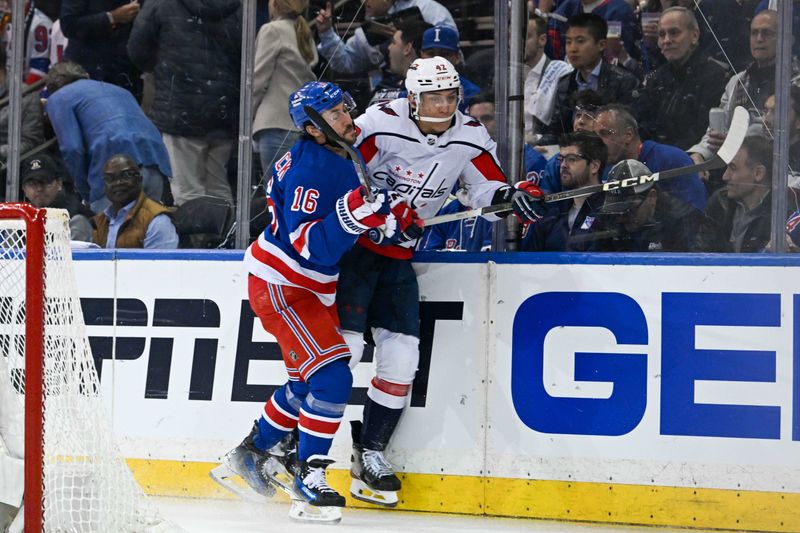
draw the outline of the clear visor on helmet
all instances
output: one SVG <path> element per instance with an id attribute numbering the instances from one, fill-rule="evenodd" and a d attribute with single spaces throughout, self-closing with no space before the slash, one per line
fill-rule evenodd
<path id="1" fill-rule="evenodd" d="M 343 110 L 331 108 L 324 111 L 321 114 L 329 124 L 335 124 L 351 113 L 356 107 L 355 101 L 349 93 L 345 92 L 342 95 L 342 103 Z"/>

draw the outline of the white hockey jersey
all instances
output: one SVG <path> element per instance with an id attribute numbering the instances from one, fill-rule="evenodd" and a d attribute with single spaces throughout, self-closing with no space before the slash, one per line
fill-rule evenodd
<path id="1" fill-rule="evenodd" d="M 435 216 L 444 204 L 457 181 L 461 178 L 461 186 L 467 190 L 469 203 L 474 208 L 490 205 L 496 190 L 506 186 L 506 178 L 496 158 L 496 145 L 481 122 L 457 112 L 452 126 L 439 136 L 423 134 L 411 117 L 408 99 L 402 98 L 368 108 L 365 113 L 355 120 L 358 134 L 356 144 L 367 164 L 371 182 L 374 186 L 398 191 L 424 220 Z M 409 258 L 414 243 L 408 243 L 406 247 L 377 247 L 361 238 L 360 243 L 378 253 L 392 257 Z M 488 220 L 498 220 L 495 215 L 487 215 Z"/>
<path id="2" fill-rule="evenodd" d="M 34 9 L 29 28 L 26 45 L 26 62 L 25 81 L 29 84 L 45 77 L 49 69 L 51 62 L 51 33 L 53 22 L 48 16 L 38 9 Z"/>

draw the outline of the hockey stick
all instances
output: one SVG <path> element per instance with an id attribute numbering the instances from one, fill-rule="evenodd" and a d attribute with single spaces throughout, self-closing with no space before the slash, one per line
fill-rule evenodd
<path id="1" fill-rule="evenodd" d="M 374 201 L 374 196 L 371 189 L 367 171 L 359 154 L 354 147 L 341 138 L 318 112 L 309 106 L 304 106 L 304 111 L 312 121 L 316 127 L 322 131 L 328 138 L 336 143 L 346 152 L 353 162 L 359 180 L 366 190 L 365 198 L 370 202 Z"/>
<path id="2" fill-rule="evenodd" d="M 633 187 L 695 173 L 722 168 L 728 165 L 739 150 L 747 134 L 750 119 L 749 112 L 741 106 L 736 106 L 727 137 L 717 153 L 709 160 L 699 164 L 686 166 L 655 173 L 651 175 L 610 181 L 600 184 L 583 187 L 576 189 L 549 194 L 545 196 L 544 202 L 548 203 L 586 196 L 601 192 Z M 507 212 L 513 210 L 511 202 L 460 212 L 433 217 L 425 221 L 425 227 L 493 213 Z"/>

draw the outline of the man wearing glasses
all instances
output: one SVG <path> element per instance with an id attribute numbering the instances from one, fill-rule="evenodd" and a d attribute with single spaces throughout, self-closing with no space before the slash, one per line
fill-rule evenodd
<path id="1" fill-rule="evenodd" d="M 548 205 L 548 211 L 541 220 L 527 227 L 520 246 L 521 251 L 592 251 L 600 249 L 602 242 L 589 236 L 601 230 L 596 211 L 603 206 L 604 194 L 600 192 L 590 196 L 580 197 Z M 587 186 L 600 184 L 607 157 L 607 148 L 601 139 L 593 133 L 575 132 L 562 138 L 559 144 L 560 152 L 556 157 L 559 164 L 562 190 L 572 190 Z"/>
<path id="2" fill-rule="evenodd" d="M 725 111 L 723 131 L 709 127 L 700 141 L 687 150 L 695 162 L 699 163 L 712 157 L 720 148 L 726 137 L 726 131 L 731 121 L 734 107 L 741 105 L 748 109 L 754 118 L 757 114 L 757 110 L 763 109 L 768 97 L 774 93 L 776 51 L 778 39 L 778 16 L 775 11 L 765 10 L 757 14 L 752 20 L 750 30 L 750 50 L 753 62 L 747 69 L 733 76 L 728 82 L 718 105 Z M 800 81 L 797 71 L 793 68 L 793 85 L 798 85 Z"/>
<path id="3" fill-rule="evenodd" d="M 106 197 L 111 204 L 94 217 L 95 228 L 92 240 L 102 248 L 124 248 L 173 249 L 177 248 L 179 239 L 168 208 L 146 197 L 142 185 L 142 176 L 138 165 L 130 156 L 122 154 L 117 154 L 108 159 L 103 167 L 103 175 Z"/>

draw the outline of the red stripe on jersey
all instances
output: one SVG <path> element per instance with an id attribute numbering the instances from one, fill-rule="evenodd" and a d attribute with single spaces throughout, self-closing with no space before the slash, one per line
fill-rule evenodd
<path id="1" fill-rule="evenodd" d="M 379 255 L 385 256 L 390 258 L 407 260 L 412 258 L 413 254 L 413 250 L 395 245 L 387 246 L 381 246 L 372 242 L 369 238 L 363 235 L 358 238 L 357 243 L 367 249 Z"/>
<path id="2" fill-rule="evenodd" d="M 265 403 L 264 410 L 265 418 L 274 425 L 283 428 L 287 428 L 291 429 L 297 426 L 297 419 L 293 419 L 277 409 L 273 402 L 272 397 Z"/>
<path id="3" fill-rule="evenodd" d="M 407 395 L 411 385 L 405 384 L 399 384 L 390 382 L 374 376 L 371 383 L 374 388 L 381 391 L 394 396 L 403 397 Z"/>
<path id="4" fill-rule="evenodd" d="M 327 283 L 320 282 L 293 270 L 287 265 L 274 256 L 265 251 L 258 244 L 256 240 L 251 247 L 251 253 L 255 259 L 280 273 L 283 276 L 291 283 L 321 294 L 334 294 L 336 289 L 336 281 L 326 282 Z"/>
<path id="5" fill-rule="evenodd" d="M 292 242 L 292 244 L 296 251 L 302 255 L 304 249 L 306 245 L 306 236 L 310 228 L 318 221 L 315 221 L 311 223 L 306 223 L 301 231 L 300 235 Z"/>
<path id="6" fill-rule="evenodd" d="M 377 154 L 378 150 L 376 144 L 376 136 L 373 135 L 366 138 L 358 147 L 359 150 L 366 163 L 369 163 L 373 157 Z"/>
<path id="7" fill-rule="evenodd" d="M 325 418 L 324 420 L 313 418 L 304 411 L 301 410 L 299 426 L 301 431 L 305 430 L 320 434 L 333 436 L 337 431 L 342 418 L 334 419 Z"/>
<path id="8" fill-rule="evenodd" d="M 487 180 L 498 181 L 506 183 L 506 177 L 494 159 L 489 152 L 482 152 L 480 155 L 472 159 L 472 163 L 476 168 Z"/>

